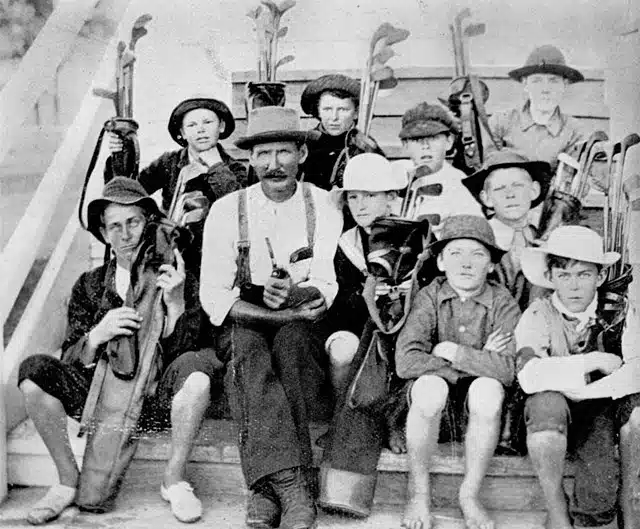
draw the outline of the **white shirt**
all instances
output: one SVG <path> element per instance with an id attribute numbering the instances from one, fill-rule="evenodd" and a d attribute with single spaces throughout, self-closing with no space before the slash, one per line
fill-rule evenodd
<path id="1" fill-rule="evenodd" d="M 316 287 L 324 297 L 327 306 L 331 305 L 338 291 L 333 261 L 342 228 L 342 215 L 329 199 L 329 193 L 311 185 L 316 214 L 315 240 L 312 258 L 290 264 L 289 257 L 296 250 L 308 246 L 305 208 L 301 184 L 297 186 L 295 194 L 288 201 L 277 203 L 267 198 L 262 191 L 261 183 L 257 183 L 247 188 L 247 209 L 251 279 L 253 284 L 264 285 L 272 274 L 272 266 L 265 238 L 269 237 L 278 265 L 288 270 L 294 283 L 302 287 Z M 239 238 L 238 213 L 238 190 L 221 198 L 213 204 L 205 223 L 203 239 L 200 292 L 201 305 L 216 327 L 222 324 L 232 306 L 239 298 L 239 288 L 233 286 L 237 270 L 237 242 Z"/>
<path id="2" fill-rule="evenodd" d="M 412 188 L 417 189 L 428 185 L 437 184 L 442 184 L 442 193 L 438 196 L 422 195 L 409 213 L 409 218 L 416 219 L 425 214 L 436 214 L 440 215 L 441 222 L 449 216 L 467 214 L 484 217 L 481 206 L 466 187 L 462 184 L 462 180 L 466 177 L 465 173 L 455 168 L 445 161 L 442 168 L 436 172 L 419 178 L 414 181 Z M 409 173 L 415 169 L 413 162 L 407 159 L 393 162 L 395 172 L 404 170 L 407 177 L 407 187 L 409 184 Z M 435 233 L 439 233 L 436 228 Z"/>

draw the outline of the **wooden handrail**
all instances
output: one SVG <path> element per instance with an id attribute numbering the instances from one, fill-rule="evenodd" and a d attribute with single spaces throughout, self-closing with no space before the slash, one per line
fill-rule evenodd
<path id="1" fill-rule="evenodd" d="M 54 79 L 58 66 L 64 62 L 77 40 L 78 34 L 83 25 L 87 21 L 95 7 L 97 0 L 68 0 L 62 3 L 52 12 L 44 26 L 20 63 L 18 69 L 0 92 L 0 161 L 4 159 L 12 144 L 14 133 L 24 122 L 30 114 L 41 95 Z"/>

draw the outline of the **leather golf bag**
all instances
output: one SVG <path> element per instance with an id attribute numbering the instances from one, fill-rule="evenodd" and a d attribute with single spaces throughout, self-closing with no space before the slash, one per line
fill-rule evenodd
<path id="1" fill-rule="evenodd" d="M 83 412 L 80 436 L 86 432 L 87 438 L 76 503 L 83 510 L 95 512 L 105 512 L 111 509 L 127 469 L 133 458 L 139 442 L 135 434 L 145 398 L 153 393 L 159 375 L 162 371 L 162 357 L 159 342 L 163 332 L 165 313 L 162 301 L 162 290 L 156 287 L 159 266 L 174 263 L 173 249 L 177 239 L 177 231 L 173 224 L 163 218 L 152 220 L 148 223 L 133 263 L 131 273 L 131 283 L 124 305 L 133 307 L 143 318 L 141 328 L 131 337 L 121 336 L 108 343 L 104 353 L 98 362 Z"/>
<path id="2" fill-rule="evenodd" d="M 556 189 L 551 191 L 545 200 L 541 214 L 538 230 L 538 239 L 542 240 L 546 240 L 551 232 L 556 228 L 562 225 L 569 225 L 578 224 L 580 220 L 581 203 L 579 199 L 568 193 Z"/>

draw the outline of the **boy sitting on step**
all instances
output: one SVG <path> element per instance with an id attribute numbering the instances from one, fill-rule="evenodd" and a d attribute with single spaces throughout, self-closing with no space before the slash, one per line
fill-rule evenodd
<path id="1" fill-rule="evenodd" d="M 620 465 L 616 446 L 619 441 L 622 466 L 622 510 L 625 529 L 640 527 L 640 515 L 634 510 L 633 493 L 638 491 L 638 469 L 640 465 L 640 448 L 637 441 L 640 437 L 640 376 L 637 370 L 638 353 L 628 354 L 630 348 L 623 346 L 625 364 L 619 354 L 621 348 L 603 335 L 602 307 L 598 302 L 598 289 L 606 279 L 606 268 L 621 257 L 615 252 L 603 252 L 602 238 L 589 228 L 578 226 L 562 226 L 552 232 L 545 247 L 524 249 L 521 260 L 523 272 L 532 284 L 554 289 L 553 294 L 533 302 L 523 315 L 516 329 L 518 381 L 528 396 L 525 406 L 528 450 L 546 500 L 548 514 L 546 525 L 548 529 L 574 529 L 589 527 L 618 529 L 616 518 Z M 575 456 L 575 487 L 568 503 L 563 486 L 564 462 L 569 449 Z M 629 313 L 627 323 L 637 324 L 637 315 Z"/>
<path id="2" fill-rule="evenodd" d="M 525 310 L 530 302 L 530 285 L 521 271 L 520 256 L 525 247 L 531 246 L 536 237 L 536 227 L 530 223 L 530 211 L 543 201 L 548 191 L 550 174 L 550 165 L 542 161 L 531 161 L 518 151 L 507 149 L 489 152 L 481 169 L 462 182 L 486 209 L 498 245 L 507 252 L 496 269 L 497 276 L 520 305 L 521 310 Z"/>
<path id="3" fill-rule="evenodd" d="M 498 441 L 505 386 L 510 386 L 514 379 L 515 344 L 512 333 L 521 314 L 518 306 L 505 287 L 486 279 L 505 252 L 497 246 L 493 232 L 487 220 L 471 215 L 455 215 L 444 220 L 439 240 L 429 246 L 446 277 L 438 277 L 417 294 L 405 325 L 399 334 L 396 346 L 396 369 L 400 378 L 411 379 L 407 394 L 410 404 L 406 427 L 409 462 L 409 499 L 401 526 L 411 529 L 430 529 L 433 525 L 430 502 L 431 490 L 429 467 L 439 439 L 444 442 L 459 439 L 465 427 L 465 450 L 466 472 L 459 493 L 459 501 L 467 526 L 472 529 L 494 529 L 494 523 L 479 501 L 480 487 Z"/>
<path id="4" fill-rule="evenodd" d="M 438 215 L 441 221 L 452 215 L 461 214 L 470 214 L 482 216 L 482 209 L 462 183 L 466 174 L 450 165 L 446 160 L 446 153 L 452 148 L 455 135 L 459 133 L 459 123 L 452 113 L 440 105 L 423 102 L 405 111 L 402 120 L 402 128 L 399 134 L 404 150 L 410 159 L 394 162 L 394 169 L 406 176 L 409 187 L 406 192 L 412 196 L 406 216 L 412 219 L 417 219 L 424 215 Z M 416 177 L 417 168 L 424 168 L 427 174 Z M 440 226 L 435 226 L 434 233 L 438 235 Z"/>

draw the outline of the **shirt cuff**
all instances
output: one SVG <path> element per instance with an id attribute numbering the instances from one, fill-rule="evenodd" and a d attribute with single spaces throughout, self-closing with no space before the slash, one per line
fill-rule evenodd
<path id="1" fill-rule="evenodd" d="M 311 279 L 300 283 L 296 286 L 303 288 L 308 287 L 314 287 L 318 289 L 322 295 L 325 301 L 327 308 L 331 307 L 336 296 L 338 291 L 338 287 L 337 283 L 329 283 L 318 280 Z"/>
<path id="2" fill-rule="evenodd" d="M 221 326 L 226 318 L 231 308 L 240 297 L 240 292 L 239 288 L 235 287 L 231 290 L 219 291 L 211 295 L 212 301 L 201 300 L 202 306 L 214 326 Z"/>

